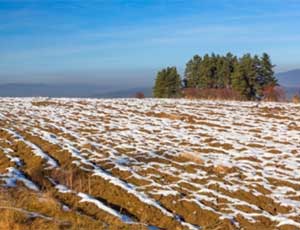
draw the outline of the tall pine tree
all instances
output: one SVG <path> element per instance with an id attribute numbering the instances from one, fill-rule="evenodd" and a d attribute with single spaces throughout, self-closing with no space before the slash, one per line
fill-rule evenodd
<path id="1" fill-rule="evenodd" d="M 180 76 L 177 71 L 176 67 L 168 67 L 158 72 L 153 90 L 153 96 L 159 98 L 175 98 L 180 96 L 181 86 L 181 80 Z"/>
<path id="2" fill-rule="evenodd" d="M 261 60 L 261 70 L 262 82 L 262 86 L 264 87 L 272 85 L 272 86 L 277 85 L 277 79 L 275 78 L 273 68 L 276 66 L 274 65 L 273 65 L 270 59 L 270 57 L 267 53 L 263 53 Z"/>
<path id="3" fill-rule="evenodd" d="M 247 54 L 240 58 L 238 66 L 236 70 L 233 75 L 232 84 L 233 89 L 238 92 L 246 99 L 251 100 L 255 100 L 259 98 L 261 93 L 261 87 L 259 83 L 260 75 L 260 61 L 258 56 L 257 55 L 253 57 L 249 54 Z"/>
<path id="4" fill-rule="evenodd" d="M 199 83 L 197 84 L 198 88 L 209 88 L 210 86 L 210 81 L 211 83 L 210 77 L 211 79 L 211 73 L 210 69 L 211 65 L 211 59 L 209 55 L 207 54 L 203 57 L 202 64 L 201 62 L 200 74 Z"/>
<path id="5" fill-rule="evenodd" d="M 185 74 L 185 79 L 187 82 L 187 87 L 192 88 L 197 88 L 199 87 L 200 77 L 200 71 L 202 58 L 199 55 L 195 55 L 191 60 L 190 59 L 186 65 Z"/>

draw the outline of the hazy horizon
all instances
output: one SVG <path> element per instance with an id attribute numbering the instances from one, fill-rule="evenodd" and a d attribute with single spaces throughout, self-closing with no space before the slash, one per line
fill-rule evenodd
<path id="1" fill-rule="evenodd" d="M 126 71 L 120 70 L 111 70 L 91 71 L 72 71 L 65 73 L 66 72 L 40 73 L 34 73 L 30 75 L 30 78 L 28 78 L 26 73 L 17 75 L 11 74 L 7 74 L 4 78 L 0 77 L 0 84 L 75 84 L 96 85 L 100 86 L 105 85 L 114 86 L 116 87 L 121 86 L 127 88 L 127 86 L 136 87 L 143 87 L 148 86 L 153 84 L 156 72 L 157 71 L 153 69 L 135 70 L 131 70 L 127 69 Z"/>
<path id="2" fill-rule="evenodd" d="M 28 79 L 26 73 L 22 74 L 6 74 L 0 75 L 0 84 L 71 84 L 100 85 L 114 85 L 138 87 L 144 87 L 153 85 L 158 69 L 140 69 L 134 70 L 130 69 L 120 70 L 110 70 L 88 71 L 71 71 L 67 72 L 39 73 L 32 73 Z M 274 73 L 278 74 L 296 70 L 298 68 L 281 71 L 277 71 Z M 180 67 L 179 72 L 183 77 L 184 73 L 184 69 Z"/>

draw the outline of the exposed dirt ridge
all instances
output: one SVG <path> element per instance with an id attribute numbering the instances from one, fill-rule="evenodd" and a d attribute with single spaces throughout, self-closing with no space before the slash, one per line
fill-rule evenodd
<path id="1" fill-rule="evenodd" d="M 0 229 L 34 229 L 38 226 L 42 229 L 66 229 L 192 229 L 277 229 L 281 230 L 300 229 L 300 107 L 294 104 L 282 103 L 262 103 L 258 106 L 252 102 L 226 102 L 208 101 L 136 99 L 104 100 L 82 99 L 35 99 L 1 98 L 0 105 L 0 214 L 4 217 L 0 221 Z"/>

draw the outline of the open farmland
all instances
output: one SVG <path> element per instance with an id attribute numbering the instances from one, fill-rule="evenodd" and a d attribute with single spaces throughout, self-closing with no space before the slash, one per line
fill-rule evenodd
<path id="1" fill-rule="evenodd" d="M 148 229 L 152 230 L 159 229 L 179 230 L 184 229 L 253 229 L 257 230 L 272 229 L 289 230 L 300 229 L 300 105 L 285 103 L 230 102 L 217 101 L 134 99 L 103 100 L 87 99 L 1 98 L 0 105 L 0 229 Z"/>

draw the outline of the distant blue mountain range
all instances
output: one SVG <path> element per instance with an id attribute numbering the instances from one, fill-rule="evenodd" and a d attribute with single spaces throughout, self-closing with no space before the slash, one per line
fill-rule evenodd
<path id="1" fill-rule="evenodd" d="M 9 84 L 4 84 L 0 85 L 0 96 L 24 97 L 38 96 L 47 97 L 86 97 L 90 94 L 96 93 L 100 91 L 104 92 L 106 87 L 102 87 L 90 85 L 68 84 L 61 84 L 63 85 L 55 84 L 42 84 L 14 83 Z"/>
<path id="2" fill-rule="evenodd" d="M 279 82 L 282 86 L 289 87 L 293 87 L 300 88 L 300 69 L 297 69 L 293 70 L 285 72 L 277 73 L 276 76 L 279 81 Z"/>
<path id="3" fill-rule="evenodd" d="M 296 69 L 294 70 L 293 70 L 285 72 L 277 73 L 276 76 L 280 85 L 284 87 L 287 95 L 289 98 L 296 94 L 299 94 L 300 92 L 300 69 Z"/>
<path id="4" fill-rule="evenodd" d="M 34 97 L 38 96 L 45 97 L 80 97 L 89 98 L 87 97 L 96 98 L 112 98 L 129 97 L 133 97 L 136 92 L 143 92 L 147 97 L 151 97 L 151 87 L 120 88 L 118 89 L 114 87 L 110 86 L 104 86 L 84 84 L 31 84 L 14 83 L 10 84 L 0 84 L 0 96 L 5 97 Z"/>

